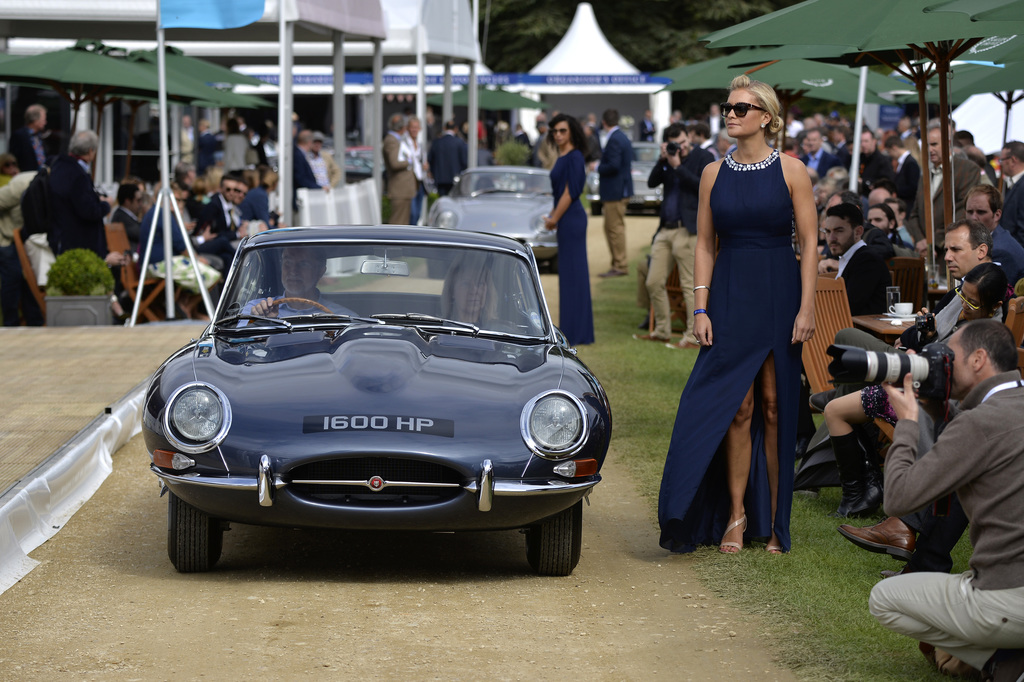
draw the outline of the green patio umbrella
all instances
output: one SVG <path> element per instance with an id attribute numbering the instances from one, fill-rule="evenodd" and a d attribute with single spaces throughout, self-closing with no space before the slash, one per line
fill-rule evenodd
<path id="1" fill-rule="evenodd" d="M 813 36 L 807 39 L 808 45 L 834 45 L 836 58 L 850 65 L 883 64 L 901 73 L 914 83 L 918 91 L 921 110 L 926 111 L 925 91 L 928 79 L 935 74 L 939 75 L 944 166 L 948 165 L 948 109 L 946 93 L 946 77 L 952 61 L 984 39 L 999 36 L 1024 35 L 1024 15 L 1009 21 L 973 21 L 965 14 L 957 12 L 925 12 L 926 8 L 938 4 L 935 0 L 806 0 L 798 4 L 702 37 L 711 48 L 800 44 L 802 36 Z M 953 213 L 951 174 L 946 167 L 943 175 L 946 222 L 951 222 Z M 925 224 L 932 225 L 930 202 L 925 202 Z M 930 174 L 923 173 L 924 192 L 930 192 Z M 841 30 L 821 30 L 826 27 L 841 27 Z"/>
<path id="2" fill-rule="evenodd" d="M 478 108 L 486 110 L 505 110 L 526 108 L 535 109 L 547 109 L 550 105 L 501 89 L 491 89 L 484 87 L 478 87 Z M 468 106 L 468 88 L 463 88 L 452 93 L 452 105 L 457 106 Z M 437 106 L 443 105 L 443 94 L 438 94 L 428 98 L 426 103 Z"/>
<path id="3" fill-rule="evenodd" d="M 680 91 L 702 89 L 725 89 L 734 77 L 745 73 L 754 78 L 772 85 L 780 99 L 783 111 L 788 111 L 795 102 L 804 97 L 847 103 L 856 103 L 860 77 L 857 71 L 844 66 L 801 59 L 763 60 L 766 50 L 745 50 L 725 56 L 660 72 L 652 75 L 673 79 L 673 83 L 666 87 L 666 91 Z M 898 80 L 872 73 L 868 77 L 866 100 L 876 103 L 889 103 L 879 93 L 895 90 L 902 85 Z M 785 128 L 781 133 L 780 148 L 785 142 Z"/>
<path id="4" fill-rule="evenodd" d="M 925 12 L 957 12 L 965 14 L 973 21 L 1019 21 L 1024 15 L 1024 0 L 947 0 L 943 2 L 938 2 L 927 7 Z"/>
<path id="5" fill-rule="evenodd" d="M 238 73 L 232 70 L 205 60 L 185 55 L 183 51 L 175 47 L 167 46 L 165 52 L 165 65 L 168 73 L 174 72 L 202 82 L 209 87 L 244 85 L 264 85 L 263 81 L 253 77 Z M 137 61 L 141 60 L 156 66 L 158 58 L 157 50 L 139 50 L 128 53 L 128 59 Z"/>

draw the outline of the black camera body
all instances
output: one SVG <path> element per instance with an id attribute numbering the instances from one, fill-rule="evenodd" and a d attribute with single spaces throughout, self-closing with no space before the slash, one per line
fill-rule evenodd
<path id="1" fill-rule="evenodd" d="M 679 143 L 669 141 L 666 144 L 666 156 L 674 156 L 680 154 L 681 147 Z"/>
<path id="2" fill-rule="evenodd" d="M 906 375 L 911 374 L 919 397 L 946 400 L 950 392 L 954 353 L 945 343 L 932 343 L 927 345 L 917 354 L 876 352 L 854 347 L 834 344 L 829 346 L 827 353 L 834 358 L 827 368 L 837 384 L 865 383 L 872 384 L 887 383 L 901 385 Z"/>
<path id="3" fill-rule="evenodd" d="M 935 315 L 931 313 L 928 313 L 924 315 L 919 315 L 915 317 L 915 328 L 918 333 L 918 338 L 924 338 L 928 335 L 932 335 L 936 333 L 935 322 Z"/>

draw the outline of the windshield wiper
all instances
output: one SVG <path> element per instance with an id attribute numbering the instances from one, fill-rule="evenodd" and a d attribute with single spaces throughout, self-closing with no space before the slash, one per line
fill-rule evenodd
<path id="1" fill-rule="evenodd" d="M 380 320 L 372 318 L 338 313 L 327 314 L 318 312 L 309 314 L 295 315 L 291 315 L 287 318 L 293 323 L 304 322 L 350 322 L 354 321 L 372 324 L 383 324 Z"/>
<path id="2" fill-rule="evenodd" d="M 282 319 L 250 314 L 240 314 L 227 317 L 217 321 L 215 328 L 219 330 L 236 329 L 244 329 L 247 327 L 232 327 L 228 325 L 242 321 L 253 320 L 275 324 L 283 327 L 291 332 L 293 325 L 289 322 Z"/>
<path id="3" fill-rule="evenodd" d="M 480 332 L 479 327 L 470 323 L 447 319 L 442 318 L 431 315 L 419 313 L 385 313 L 381 314 L 374 314 L 370 317 L 380 320 L 421 322 L 435 325 L 452 326 L 472 331 L 474 335 Z"/>
<path id="4" fill-rule="evenodd" d="M 474 197 L 484 194 L 494 193 L 501 192 L 508 192 L 511 190 L 507 190 L 496 188 L 486 188 L 482 189 L 473 191 L 469 196 Z"/>

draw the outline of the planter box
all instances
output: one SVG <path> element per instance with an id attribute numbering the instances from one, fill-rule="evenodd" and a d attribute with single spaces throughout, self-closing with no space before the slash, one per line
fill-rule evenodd
<path id="1" fill-rule="evenodd" d="M 112 314 L 110 300 L 110 296 L 46 296 L 46 326 L 87 326 L 110 325 L 112 321 Z"/>

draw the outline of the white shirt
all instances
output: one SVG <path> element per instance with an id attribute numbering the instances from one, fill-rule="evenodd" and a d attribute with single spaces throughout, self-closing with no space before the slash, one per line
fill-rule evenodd
<path id="1" fill-rule="evenodd" d="M 423 169 L 422 146 L 414 143 L 411 137 L 406 133 L 401 137 L 400 158 L 405 158 L 408 162 L 418 181 L 423 181 Z"/>
<path id="2" fill-rule="evenodd" d="M 852 245 L 850 249 L 845 252 L 838 260 L 839 264 L 838 271 L 836 275 L 836 278 L 842 277 L 845 268 L 855 252 L 866 245 L 864 241 L 860 239 Z"/>

